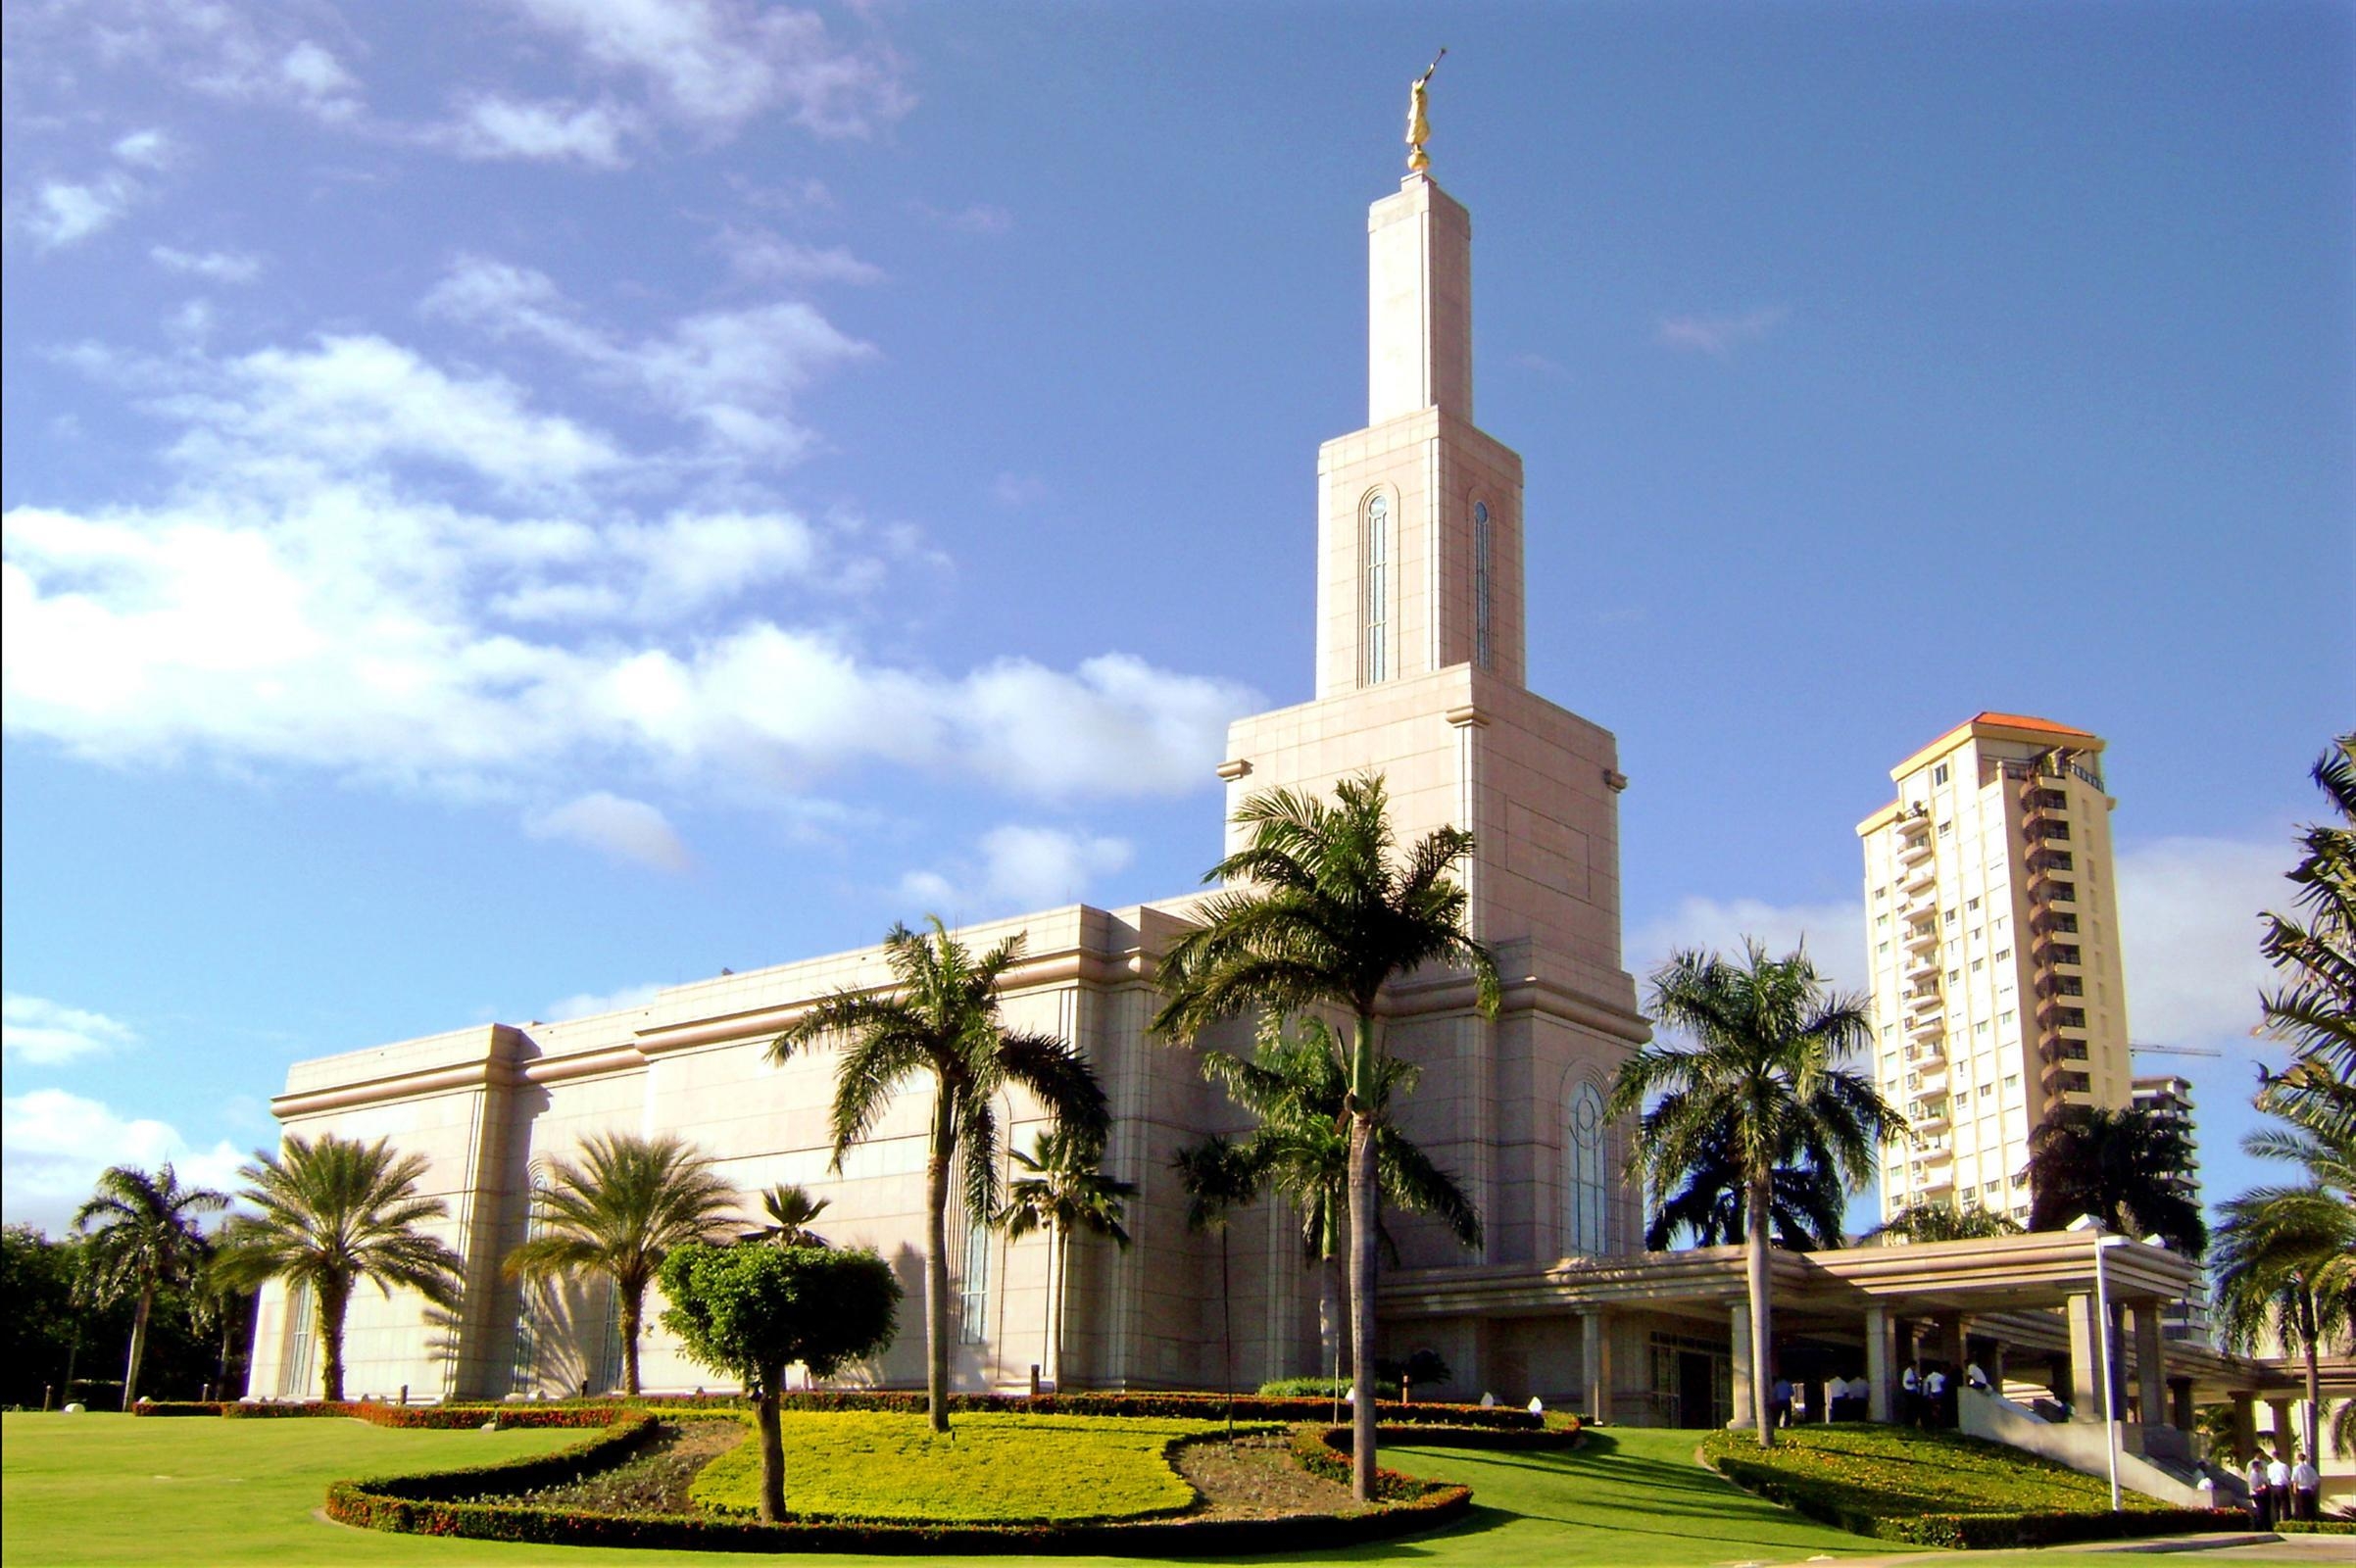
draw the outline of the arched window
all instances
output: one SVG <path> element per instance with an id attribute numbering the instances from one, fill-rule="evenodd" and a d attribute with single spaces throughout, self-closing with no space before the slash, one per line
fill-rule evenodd
<path id="1" fill-rule="evenodd" d="M 1473 511 L 1474 583 L 1474 655 L 1476 663 L 1484 669 L 1493 667 L 1492 621 L 1492 525 L 1490 510 L 1484 502 L 1476 502 Z"/>
<path id="2" fill-rule="evenodd" d="M 279 1397 L 297 1399 L 307 1396 L 311 1372 L 317 1353 L 314 1320 L 314 1292 L 308 1282 L 296 1281 L 289 1284 L 287 1294 L 289 1316 L 287 1328 L 285 1359 L 281 1367 Z"/>
<path id="3" fill-rule="evenodd" d="M 1602 1097 L 1593 1084 L 1582 1083 L 1572 1097 L 1569 1115 L 1567 1253 L 1577 1255 L 1608 1252 L 1607 1217 L 1610 1193 L 1607 1179 L 1606 1131 Z"/>
<path id="4" fill-rule="evenodd" d="M 968 1223 L 960 1281 L 959 1315 L 960 1342 L 969 1346 L 984 1343 L 987 1332 L 987 1308 L 991 1231 L 985 1222 L 977 1219 Z"/>
<path id="5" fill-rule="evenodd" d="M 1363 544 L 1362 682 L 1369 685 L 1387 679 L 1389 672 L 1388 648 L 1388 571 L 1390 549 L 1390 509 L 1387 497 L 1378 493 L 1367 500 L 1364 513 Z"/>

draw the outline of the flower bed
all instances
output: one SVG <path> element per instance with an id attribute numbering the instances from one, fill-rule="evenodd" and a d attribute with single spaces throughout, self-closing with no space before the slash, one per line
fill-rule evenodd
<path id="1" fill-rule="evenodd" d="M 337 1483 L 329 1492 L 326 1512 L 337 1521 L 362 1528 L 517 1543 L 774 1552 L 820 1550 L 907 1553 L 1241 1553 L 1311 1548 L 1329 1551 L 1430 1529 L 1460 1517 L 1470 1507 L 1470 1489 L 1389 1475 L 1390 1498 L 1360 1512 L 1238 1519 L 1161 1518 L 1120 1522 L 989 1524 L 966 1522 L 878 1522 L 797 1518 L 781 1524 L 670 1515 L 647 1516 L 532 1506 L 504 1496 L 624 1461 L 655 1424 L 644 1412 L 627 1412 L 624 1425 L 551 1455 L 500 1465 L 410 1477 Z M 1330 1429 L 1315 1434 L 1324 1461 L 1348 1469 Z M 1405 1436 L 1446 1443 L 1469 1429 L 1423 1428 Z M 1533 1430 L 1519 1435 L 1524 1442 L 1564 1442 L 1564 1434 Z M 1484 1428 L 1477 1437 L 1497 1442 L 1508 1434 Z"/>

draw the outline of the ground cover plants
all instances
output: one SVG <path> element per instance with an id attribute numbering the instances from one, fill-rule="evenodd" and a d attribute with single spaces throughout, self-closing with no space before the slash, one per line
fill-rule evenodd
<path id="1" fill-rule="evenodd" d="M 948 1435 L 933 1433 L 920 1415 L 858 1411 L 792 1415 L 782 1423 L 789 1510 L 797 1517 L 1007 1523 L 1133 1518 L 1183 1511 L 1195 1500 L 1192 1489 L 1171 1468 L 1165 1456 L 1177 1443 L 1224 1431 L 1216 1424 L 1201 1421 L 989 1413 L 962 1416 Z M 744 1444 L 715 1458 L 691 1487 L 693 1500 L 718 1513 L 751 1517 L 757 1504 L 760 1455 Z"/>
<path id="2" fill-rule="evenodd" d="M 2122 1492 L 2120 1512 L 2113 1514 L 2107 1483 L 2005 1446 L 1950 1433 L 1846 1423 L 1787 1429 L 1769 1450 L 1748 1433 L 1713 1432 L 1703 1439 L 1702 1451 L 1719 1471 L 1744 1489 L 1859 1535 L 1924 1545 L 1988 1547 L 2236 1528 L 2246 1516 L 2226 1511 L 2173 1508 L 2133 1492 Z"/>

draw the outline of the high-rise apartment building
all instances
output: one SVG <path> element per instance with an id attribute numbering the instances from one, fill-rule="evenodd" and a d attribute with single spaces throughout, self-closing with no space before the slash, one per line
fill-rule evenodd
<path id="1" fill-rule="evenodd" d="M 2201 1202 L 2192 1084 L 2186 1078 L 2172 1074 L 2135 1076 L 2131 1088 L 2131 1103 L 2162 1121 L 2176 1126 L 2193 1154 L 2171 1181 L 2179 1194 L 2197 1206 Z M 2209 1299 L 2205 1278 L 2191 1294 L 2169 1308 L 2163 1325 L 2170 1338 L 2207 1343 L 2210 1337 Z"/>
<path id="2" fill-rule="evenodd" d="M 1861 822 L 1877 1086 L 1907 1117 L 1915 1138 L 1885 1148 L 1881 1186 L 1884 1218 L 1917 1203 L 1998 1210 L 2025 1221 L 2029 1209 L 2028 1146 L 2035 1129 L 2067 1104 L 2126 1106 L 2132 1075 L 2109 825 L 2111 808 L 2099 764 L 2104 741 L 2083 730 L 2024 715 L 1983 712 L 1913 754 L 1891 771 L 1897 798 Z"/>

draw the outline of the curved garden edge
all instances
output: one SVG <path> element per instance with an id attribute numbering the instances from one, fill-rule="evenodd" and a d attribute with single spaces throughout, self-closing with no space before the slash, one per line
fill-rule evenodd
<path id="1" fill-rule="evenodd" d="M 1353 1515 L 1309 1514 L 1267 1519 L 1194 1519 L 1175 1517 L 1067 1525 L 922 1525 L 812 1520 L 768 1524 L 677 1516 L 653 1517 L 553 1509 L 518 1503 L 455 1500 L 493 1484 L 519 1490 L 619 1462 L 653 1433 L 657 1418 L 644 1410 L 608 1406 L 612 1427 L 556 1452 L 497 1465 L 334 1484 L 323 1511 L 335 1523 L 381 1531 L 556 1545 L 606 1545 L 779 1553 L 802 1551 L 1159 1554 L 1174 1550 L 1242 1553 L 1357 1544 L 1429 1530 L 1464 1517 L 1473 1497 L 1468 1486 L 1418 1481 L 1390 1470 L 1378 1472 L 1378 1507 Z M 1488 1447 L 1564 1447 L 1580 1441 L 1577 1426 L 1452 1427 L 1421 1422 L 1378 1428 L 1385 1441 Z M 1313 1424 L 1298 1430 L 1292 1451 L 1297 1461 L 1327 1478 L 1347 1478 L 1350 1429 Z"/>

